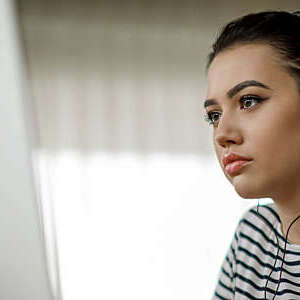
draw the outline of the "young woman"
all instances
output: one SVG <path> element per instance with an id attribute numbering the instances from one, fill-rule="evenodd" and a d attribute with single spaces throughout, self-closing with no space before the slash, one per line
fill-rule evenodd
<path id="1" fill-rule="evenodd" d="M 207 67 L 207 99 L 204 103 L 206 119 L 213 128 L 213 142 L 218 160 L 226 177 L 242 198 L 271 198 L 274 203 L 251 208 L 241 218 L 222 266 L 213 299 L 300 299 L 300 12 L 291 13 L 283 11 L 266 11 L 258 13 L 249 14 L 231 22 L 225 26 L 213 46 L 213 51 L 209 55 Z M 217 199 L 222 202 L 227 199 Z"/>

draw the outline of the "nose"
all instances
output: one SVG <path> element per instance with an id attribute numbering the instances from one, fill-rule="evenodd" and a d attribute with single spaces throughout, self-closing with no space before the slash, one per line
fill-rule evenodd
<path id="1" fill-rule="evenodd" d="M 230 145 L 231 144 L 238 144 L 238 145 L 242 143 L 242 139 L 241 136 L 235 135 L 226 135 L 222 134 L 224 135 L 218 135 L 215 140 L 216 140 L 216 144 L 224 148 L 228 148 Z"/>
<path id="2" fill-rule="evenodd" d="M 243 140 L 241 133 L 237 125 L 237 122 L 233 120 L 232 116 L 227 115 L 227 119 L 224 119 L 224 116 L 221 118 L 215 132 L 215 143 L 220 146 L 224 148 L 228 147 L 232 144 L 240 144 L 244 141 Z"/>

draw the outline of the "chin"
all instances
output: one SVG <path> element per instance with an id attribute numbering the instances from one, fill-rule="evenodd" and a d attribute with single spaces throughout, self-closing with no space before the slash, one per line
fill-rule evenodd
<path id="1" fill-rule="evenodd" d="M 241 198 L 248 199 L 255 199 L 262 198 L 261 194 L 259 194 L 252 190 L 246 190 L 236 189 L 235 187 L 235 189 L 237 193 Z"/>
<path id="2" fill-rule="evenodd" d="M 231 182 L 235 190 L 239 196 L 245 199 L 256 199 L 269 197 L 269 193 L 267 193 L 261 184 L 254 183 L 250 183 L 252 182 L 248 180 L 247 181 L 239 180 L 239 178 L 238 177 L 231 179 Z"/>

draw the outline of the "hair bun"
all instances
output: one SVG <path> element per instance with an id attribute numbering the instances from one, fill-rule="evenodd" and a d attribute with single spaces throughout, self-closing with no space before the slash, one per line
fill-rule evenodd
<path id="1" fill-rule="evenodd" d="M 300 17 L 300 11 L 295 11 L 291 13 L 294 15 Z"/>

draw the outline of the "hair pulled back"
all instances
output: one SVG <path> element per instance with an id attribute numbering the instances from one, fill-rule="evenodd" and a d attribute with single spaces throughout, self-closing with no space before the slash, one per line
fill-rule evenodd
<path id="1" fill-rule="evenodd" d="M 208 55 L 208 59 L 206 67 L 206 72 L 217 54 L 229 48 L 243 44 L 260 43 L 267 44 L 273 47 L 279 55 L 281 65 L 286 68 L 289 74 L 294 77 L 298 85 L 299 90 L 300 92 L 300 11 L 293 12 L 281 11 L 265 11 L 257 13 L 251 13 L 233 20 L 222 28 L 215 42 L 212 46 L 213 51 Z"/>

